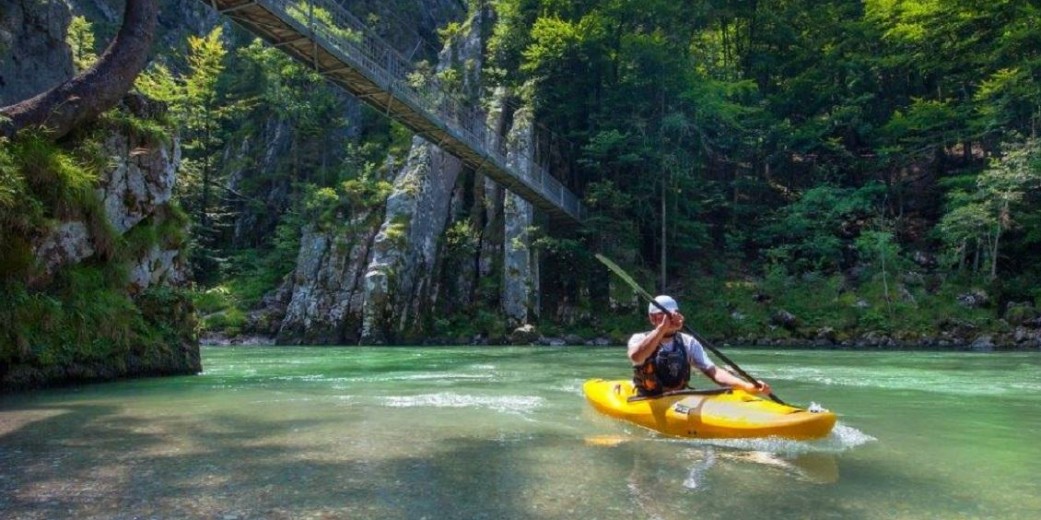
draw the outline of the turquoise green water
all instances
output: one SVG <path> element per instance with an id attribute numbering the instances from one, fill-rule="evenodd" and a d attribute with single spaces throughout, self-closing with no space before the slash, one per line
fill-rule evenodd
<path id="1" fill-rule="evenodd" d="M 199 376 L 130 381 L 0 398 L 0 518 L 294 518 L 489 519 L 894 518 L 1041 518 L 1041 446 L 1041 355 L 732 350 L 728 353 L 747 370 L 771 382 L 779 396 L 794 403 L 818 403 L 841 414 L 832 436 L 812 443 L 777 440 L 703 441 L 669 439 L 599 415 L 586 405 L 580 389 L 585 378 L 627 378 L 622 348 L 222 348 L 203 349 L 204 373 Z"/>

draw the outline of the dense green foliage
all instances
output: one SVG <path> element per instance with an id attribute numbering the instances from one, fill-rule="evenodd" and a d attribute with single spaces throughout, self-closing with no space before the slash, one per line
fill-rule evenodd
<path id="1" fill-rule="evenodd" d="M 1035 137 L 1041 118 L 1041 33 L 1035 25 L 1041 10 L 1025 0 L 996 2 L 873 0 L 731 2 L 499 0 L 493 3 L 500 15 L 489 50 L 502 81 L 520 88 L 530 83 L 539 118 L 577 151 L 555 169 L 567 172 L 593 213 L 586 240 L 595 248 L 658 275 L 658 285 L 680 293 L 718 308 L 711 312 L 699 309 L 697 322 L 724 335 L 774 335 L 788 332 L 765 328 L 770 309 L 784 308 L 817 327 L 935 333 L 947 316 L 982 324 L 1007 302 L 1037 300 L 1041 205 L 1033 188 L 1041 174 L 1041 145 Z M 992 293 L 990 314 L 954 305 L 957 293 L 975 287 Z M 587 255 L 579 264 L 596 265 Z"/>

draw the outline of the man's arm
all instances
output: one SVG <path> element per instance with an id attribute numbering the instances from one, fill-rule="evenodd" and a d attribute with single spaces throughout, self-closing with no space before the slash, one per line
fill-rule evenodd
<path id="1" fill-rule="evenodd" d="M 639 341 L 634 343 L 631 340 L 628 346 L 628 356 L 634 365 L 640 365 L 652 354 L 657 346 L 667 334 L 676 333 L 682 328 L 683 322 L 683 317 L 677 311 L 671 314 L 671 319 L 667 318 L 661 320 L 652 332 L 647 334 Z"/>
<path id="2" fill-rule="evenodd" d="M 735 389 L 740 389 L 752 394 L 758 393 L 769 394 L 771 391 L 770 385 L 762 381 L 758 381 L 759 387 L 734 375 L 728 371 L 715 366 L 713 366 L 704 371 L 706 375 L 718 384 L 722 386 L 728 386 Z"/>
<path id="3" fill-rule="evenodd" d="M 652 331 L 644 335 L 642 339 L 636 342 L 630 341 L 628 348 L 628 356 L 634 366 L 642 364 L 653 352 L 655 348 L 660 342 L 665 333 L 662 323 Z"/>

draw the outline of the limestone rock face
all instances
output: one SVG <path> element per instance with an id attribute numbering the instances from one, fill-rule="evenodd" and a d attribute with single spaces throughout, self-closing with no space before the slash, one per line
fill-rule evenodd
<path id="1" fill-rule="evenodd" d="M 170 249 L 155 245 L 147 249 L 130 271 L 128 281 L 132 293 L 138 293 L 152 286 L 163 284 L 174 286 L 184 286 L 188 281 L 187 270 L 182 253 L 179 249 Z"/>
<path id="2" fill-rule="evenodd" d="M 228 187 L 234 191 L 241 190 L 240 185 L 248 178 L 261 176 L 265 172 L 273 171 L 281 167 L 281 162 L 290 154 L 293 138 L 293 130 L 288 121 L 274 117 L 269 117 L 255 136 L 247 136 L 225 155 L 223 163 L 236 165 L 229 174 Z M 269 233 L 276 226 L 279 215 L 288 202 L 290 187 L 287 183 L 277 183 L 271 186 L 264 197 L 265 206 L 274 210 L 267 213 L 248 211 L 246 201 L 239 202 L 238 215 L 234 222 L 233 243 L 238 244 L 247 244 L 255 242 L 255 236 Z M 256 160 L 248 160 L 256 156 Z"/>
<path id="3" fill-rule="evenodd" d="M 212 28 L 221 23 L 227 23 L 227 19 L 223 17 L 213 9 L 196 0 L 157 0 L 160 8 L 158 16 L 158 30 L 156 47 L 175 48 L 182 46 L 187 35 L 202 35 L 208 33 Z M 120 22 L 125 4 L 125 0 L 67 0 L 74 14 L 82 15 L 95 22 L 99 21 L 114 25 Z M 108 43 L 99 37 L 98 44 L 102 47 Z"/>
<path id="4" fill-rule="evenodd" d="M 120 20 L 122 13 L 123 3 L 119 0 L 78 0 L 70 3 L 75 12 L 89 14 L 111 24 L 117 24 Z"/>
<path id="5" fill-rule="evenodd" d="M 31 354 L 22 353 L 13 361 L 0 366 L 0 392 L 7 388 L 30 388 L 59 382 L 105 380 L 119 377 L 170 374 L 192 374 L 201 371 L 195 312 L 191 300 L 181 291 L 165 290 L 188 283 L 184 241 L 186 221 L 171 200 L 180 154 L 178 142 L 151 139 L 121 127 L 102 124 L 89 131 L 101 144 L 97 152 L 109 167 L 99 170 L 92 199 L 84 203 L 65 201 L 75 208 L 67 212 L 51 211 L 54 220 L 43 220 L 28 238 L 36 265 L 11 283 L 22 284 L 29 293 L 48 293 L 71 272 L 91 272 L 126 273 L 126 278 L 118 277 L 104 283 L 104 302 L 120 301 L 118 311 L 134 314 L 137 323 L 159 332 L 138 349 L 89 351 L 90 345 L 111 340 L 106 331 L 95 334 L 93 324 L 75 321 L 96 319 L 98 309 L 86 309 L 83 314 L 69 313 L 61 327 L 85 326 L 81 334 L 83 347 L 64 351 L 59 359 L 43 363 Z M 127 96 L 121 108 L 136 117 L 154 116 L 158 106 L 139 97 Z M 37 329 L 33 337 L 53 353 L 55 342 L 64 342 L 61 330 L 49 330 L 44 324 L 28 324 Z M 82 305 L 84 291 L 73 296 L 56 294 L 54 306 Z M 88 264 L 87 269 L 76 271 L 77 264 Z M 163 290 L 148 290 L 159 285 Z"/>
<path id="6" fill-rule="evenodd" d="M 95 250 L 86 224 L 80 221 L 60 223 L 48 234 L 41 239 L 33 243 L 33 252 L 46 276 L 53 274 L 57 269 L 65 265 L 76 263 L 94 254 Z"/>
<path id="7" fill-rule="evenodd" d="M 65 33 L 71 19 L 71 15 L 65 3 L 59 0 L 0 0 L 0 106 L 6 106 L 30 98 L 55 86 L 72 77 L 74 70 L 71 52 L 65 42 Z"/>
<path id="8" fill-rule="evenodd" d="M 492 179 L 478 174 L 477 184 L 479 205 L 477 222 L 482 224 L 480 248 L 478 262 L 478 276 L 483 279 L 496 278 L 502 273 L 501 265 L 504 240 L 503 204 L 505 189 Z M 509 130 L 507 121 L 508 111 L 506 104 L 508 93 L 500 88 L 495 91 L 491 100 L 489 113 L 487 117 L 488 125 L 493 131 L 488 134 L 487 144 L 490 149 L 497 149 L 504 154 L 506 150 L 506 140 L 504 136 Z"/>
<path id="9" fill-rule="evenodd" d="M 121 235 L 154 213 L 155 209 L 169 202 L 172 197 L 177 168 L 180 163 L 180 146 L 176 140 L 169 145 L 146 142 L 135 136 L 113 133 L 105 140 L 104 148 L 114 167 L 101 181 L 96 191 L 103 202 L 105 213 L 110 223 Z"/>
<path id="10" fill-rule="evenodd" d="M 333 233 L 309 228 L 304 230 L 296 267 L 290 282 L 292 287 L 282 322 L 278 331 L 277 340 L 279 344 L 349 344 L 358 342 L 362 311 L 365 305 L 364 292 L 359 274 L 364 272 L 375 229 L 366 225 L 369 215 L 364 214 L 357 217 L 348 229 Z"/>
<path id="11" fill-rule="evenodd" d="M 99 179 L 95 191 L 104 210 L 104 217 L 118 235 L 123 235 L 147 219 L 151 219 L 151 225 L 159 225 L 171 218 L 169 206 L 180 160 L 180 146 L 176 139 L 168 143 L 153 141 L 126 132 L 112 131 L 104 140 L 102 152 L 112 166 Z M 99 250 L 98 237 L 91 232 L 87 223 L 82 221 L 68 221 L 57 224 L 50 232 L 32 241 L 32 249 L 46 278 L 64 266 L 77 263 L 92 256 Z M 172 237 L 162 237 L 161 242 L 149 246 L 131 267 L 128 290 L 135 294 L 153 285 L 166 283 L 177 286 L 187 282 L 187 267 L 181 244 L 172 241 Z M 158 106 L 132 94 L 124 99 L 123 107 L 138 117 L 152 117 Z"/>
<path id="12" fill-rule="evenodd" d="M 365 295 L 370 304 L 365 307 L 362 336 L 363 341 L 376 344 L 385 342 L 388 332 L 408 329 L 411 320 L 415 320 L 433 293 L 434 267 L 437 257 L 439 238 L 445 229 L 453 188 L 462 169 L 462 162 L 420 138 L 415 136 L 409 157 L 394 183 L 394 190 L 388 199 L 384 221 L 374 241 L 372 257 L 365 274 Z"/>
<path id="13" fill-rule="evenodd" d="M 239 196 L 230 206 L 234 215 L 233 222 L 232 247 L 250 247 L 265 242 L 273 233 L 285 212 L 290 208 L 294 190 L 292 178 L 303 181 L 316 165 L 333 165 L 343 161 L 343 150 L 339 143 L 345 138 L 357 137 L 361 127 L 349 125 L 337 130 L 323 130 L 320 136 L 306 135 L 290 121 L 275 112 L 258 121 L 256 132 L 236 136 L 228 144 L 220 163 L 228 169 L 227 187 L 233 193 L 251 193 L 250 184 L 265 178 L 265 192 L 254 195 L 255 202 Z M 341 108 L 344 120 L 354 121 L 362 119 L 362 102 L 344 92 L 335 92 L 336 102 Z M 268 211 L 257 211 L 251 206 L 260 200 Z M 295 172 L 291 175 L 273 174 L 272 172 Z"/>
<path id="14" fill-rule="evenodd" d="M 422 313 L 433 308 L 438 291 L 435 274 L 440 240 L 451 217 L 449 213 L 457 180 L 464 169 L 462 161 L 418 136 L 413 139 L 412 147 L 405 165 L 394 180 L 394 189 L 388 200 L 384 222 L 375 240 L 372 257 L 365 274 L 365 293 L 368 304 L 364 309 L 362 342 L 381 345 L 389 336 L 418 330 Z M 450 42 L 441 53 L 438 68 L 442 70 L 458 64 L 465 64 L 462 91 L 476 92 L 479 88 L 479 74 L 482 58 L 481 24 L 476 22 L 468 25 L 470 31 L 460 39 Z"/>

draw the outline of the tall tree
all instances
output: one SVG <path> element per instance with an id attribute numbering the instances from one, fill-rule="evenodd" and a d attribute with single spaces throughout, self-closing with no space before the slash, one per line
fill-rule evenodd
<path id="1" fill-rule="evenodd" d="M 950 247 L 958 258 L 960 266 L 964 264 L 964 257 L 971 252 L 974 256 L 974 270 L 979 270 L 981 257 L 989 262 L 989 279 L 996 279 L 998 275 L 998 261 L 1005 234 L 1016 225 L 1020 213 L 1026 213 L 1024 201 L 1027 195 L 1041 188 L 1041 142 L 1034 138 L 1006 144 L 1003 155 L 992 161 L 991 166 L 978 177 L 975 193 L 968 194 L 956 194 L 952 199 L 952 209 L 941 221 L 939 226 Z"/>

